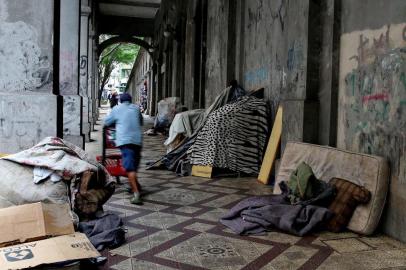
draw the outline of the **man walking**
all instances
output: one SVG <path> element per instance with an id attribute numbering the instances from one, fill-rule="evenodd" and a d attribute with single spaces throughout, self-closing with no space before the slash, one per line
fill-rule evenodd
<path id="1" fill-rule="evenodd" d="M 113 90 L 110 95 L 109 98 L 110 104 L 110 108 L 111 108 L 115 107 L 118 103 L 118 95 L 116 91 L 114 90 Z"/>
<path id="2" fill-rule="evenodd" d="M 122 155 L 122 160 L 123 166 L 127 172 L 130 185 L 134 196 L 131 199 L 131 203 L 136 204 L 142 204 L 139 187 L 140 187 L 137 181 L 137 172 L 141 156 L 142 140 L 142 132 L 141 127 L 143 124 L 143 119 L 138 106 L 131 103 L 132 97 L 127 93 L 125 93 L 120 96 L 120 104 L 114 107 L 109 115 L 105 118 L 104 123 L 105 126 L 111 126 L 115 124 L 116 130 L 116 146 L 120 148 Z"/>

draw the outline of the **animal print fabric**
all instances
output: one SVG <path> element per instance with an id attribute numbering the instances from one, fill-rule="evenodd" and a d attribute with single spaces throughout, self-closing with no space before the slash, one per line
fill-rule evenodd
<path id="1" fill-rule="evenodd" d="M 242 172 L 250 175 L 259 173 L 268 132 L 268 107 L 264 100 L 249 96 L 245 96 L 234 103 L 226 105 L 216 110 L 210 114 L 204 126 L 198 134 L 195 142 L 189 150 L 189 154 L 191 158 L 191 164 L 195 165 L 210 166 L 217 168 L 225 168 L 237 172 Z"/>

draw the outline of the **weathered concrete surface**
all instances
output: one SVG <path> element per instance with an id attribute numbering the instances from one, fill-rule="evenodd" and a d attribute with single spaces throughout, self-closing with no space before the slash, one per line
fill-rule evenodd
<path id="1" fill-rule="evenodd" d="M 87 95 L 89 99 L 89 119 L 90 127 L 91 131 L 93 131 L 95 122 L 94 115 L 94 107 L 93 109 L 94 95 L 93 91 L 94 89 L 94 67 L 94 52 L 93 48 L 94 42 L 94 32 L 91 20 L 89 20 L 88 52 L 88 60 L 87 64 L 88 69 L 87 74 L 88 72 L 87 92 Z"/>
<path id="2" fill-rule="evenodd" d="M 11 95 L 0 93 L 0 153 L 14 153 L 31 147 L 47 136 L 56 136 L 57 132 L 57 96 L 50 94 L 25 94 Z"/>
<path id="3" fill-rule="evenodd" d="M 199 97 L 194 97 L 199 93 L 195 93 L 195 85 L 198 83 L 195 81 L 200 79 L 196 75 L 196 61 L 198 61 L 197 56 L 195 51 L 196 45 L 196 35 L 197 23 L 195 19 L 195 15 L 197 11 L 197 4 L 198 0 L 191 0 L 187 2 L 186 24 L 185 37 L 185 60 L 184 73 L 185 71 L 184 82 L 185 95 L 184 104 L 190 109 L 196 109 L 197 107 L 195 101 L 199 99 Z"/>
<path id="4" fill-rule="evenodd" d="M 82 102 L 82 97 L 78 95 L 64 95 L 63 98 L 63 138 L 68 141 L 82 148 L 84 147 L 84 137 L 81 133 L 81 124 L 82 114 L 81 110 Z"/>
<path id="5" fill-rule="evenodd" d="M 87 0 L 83 0 L 81 4 L 81 9 L 80 32 L 80 51 L 79 66 L 80 70 L 79 87 L 79 93 L 82 97 L 82 133 L 84 134 L 86 142 L 90 141 L 90 133 L 91 131 L 89 119 L 89 99 L 87 90 L 88 84 L 88 42 L 89 20 L 89 16 L 91 11 Z"/>
<path id="6" fill-rule="evenodd" d="M 0 64 L 0 92 L 24 92 L 28 91 L 35 92 L 52 92 L 53 64 L 53 6 L 53 0 L 24 1 L 0 0 Z"/>
<path id="7" fill-rule="evenodd" d="M 341 37 L 339 99 L 338 146 L 344 148 L 385 157 L 389 160 L 391 167 L 391 180 L 389 197 L 383 221 L 383 228 L 385 232 L 406 242 L 406 211 L 404 207 L 406 200 L 406 15 L 406 2 L 402 0 L 387 1 L 373 0 L 363 1 L 363 6 L 380 8 L 363 13 L 361 17 L 355 10 L 360 10 L 360 3 L 347 0 L 343 2 L 343 33 Z M 377 12 L 381 13 L 385 11 L 385 16 L 377 16 Z"/>
<path id="8" fill-rule="evenodd" d="M 314 43 L 309 34 L 310 27 L 314 22 L 309 19 L 314 4 L 312 0 L 300 1 L 287 1 L 283 0 L 271 1 L 259 1 L 245 1 L 237 7 L 238 13 L 242 12 L 242 18 L 237 21 L 237 28 L 241 29 L 237 39 L 238 45 L 236 49 L 239 67 L 236 71 L 243 86 L 248 90 L 254 90 L 260 88 L 265 88 L 265 94 L 271 105 L 272 116 L 274 116 L 279 105 L 283 105 L 284 111 L 282 145 L 291 140 L 295 140 L 311 142 L 316 142 L 318 136 L 317 131 L 318 126 L 317 115 L 318 103 L 313 91 L 318 91 L 317 87 L 307 87 L 314 82 L 308 79 L 310 72 L 317 75 L 315 79 L 319 79 L 317 65 L 309 64 L 319 60 L 309 61 L 309 43 Z"/>
<path id="9" fill-rule="evenodd" d="M 62 0 L 61 3 L 60 22 L 61 20 L 60 29 L 60 77 L 60 93 L 63 97 L 63 133 L 64 139 L 69 141 L 82 148 L 84 147 L 84 137 L 81 133 L 82 117 L 81 113 L 82 101 L 81 96 L 79 96 L 79 50 L 80 4 L 80 0 Z"/>
<path id="10" fill-rule="evenodd" d="M 286 30 L 286 16 L 287 8 L 286 1 L 245 1 L 245 6 L 242 5 L 244 18 L 243 31 L 240 36 L 242 45 L 239 56 L 240 54 L 242 68 L 240 81 L 247 90 L 253 90 L 264 87 L 267 96 L 276 107 L 280 100 L 280 95 L 283 79 L 286 79 L 286 70 L 284 58 L 286 48 L 284 46 L 286 39 L 283 35 Z"/>
<path id="11" fill-rule="evenodd" d="M 318 94 L 319 106 L 319 126 L 318 143 L 324 145 L 336 146 L 337 128 L 337 115 L 338 93 L 339 54 L 339 46 L 340 30 L 341 26 L 340 22 L 341 14 L 341 6 L 338 0 L 326 0 L 322 2 L 320 16 L 321 14 L 320 29 L 322 33 L 321 44 L 320 61 L 319 90 Z"/>
<path id="12" fill-rule="evenodd" d="M 228 21 L 229 14 L 228 9 L 229 5 L 227 0 L 208 0 L 207 25 L 207 47 L 205 74 L 205 103 L 206 107 L 210 106 L 216 97 L 227 85 L 227 63 Z"/>
<path id="13" fill-rule="evenodd" d="M 54 0 L 24 1 L 0 0 L 0 126 L 0 152 L 13 153 L 33 146 L 46 136 L 56 136 L 58 132 L 57 121 L 58 97 L 52 94 L 55 90 L 53 88 L 53 57 L 54 49 L 52 44 L 54 24 Z"/>

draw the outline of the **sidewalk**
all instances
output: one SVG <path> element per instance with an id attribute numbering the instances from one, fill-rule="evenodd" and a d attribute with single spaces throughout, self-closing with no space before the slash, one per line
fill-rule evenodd
<path id="1" fill-rule="evenodd" d="M 127 243 L 116 249 L 104 252 L 104 256 L 108 257 L 108 263 L 102 269 L 130 270 L 153 269 L 229 269 L 321 269 L 325 270 L 338 269 L 406 269 L 406 245 L 386 236 L 362 237 L 350 232 L 336 234 L 327 232 L 302 238 L 277 232 L 271 232 L 264 236 L 239 236 L 232 233 L 218 222 L 218 219 L 240 200 L 253 195 L 271 194 L 271 189 L 259 183 L 253 178 L 227 178 L 211 180 L 197 177 L 177 177 L 173 172 L 156 170 L 150 171 L 145 170 L 145 162 L 160 158 L 165 152 L 162 136 L 145 136 L 141 166 L 139 173 L 140 184 L 149 192 L 144 198 L 144 206 L 136 206 L 129 203 L 130 194 L 125 192 L 126 179 L 122 178 L 123 185 L 118 186 L 115 193 L 106 205 L 105 210 L 119 214 L 123 219 L 128 232 L 126 236 Z M 100 120 L 95 128 L 99 131 L 91 133 L 94 141 L 86 144 L 86 150 L 95 155 L 101 154 L 101 136 L 102 128 Z M 152 120 L 147 120 L 144 129 L 152 127 Z M 103 117 L 107 110 L 103 108 L 99 116 Z"/>

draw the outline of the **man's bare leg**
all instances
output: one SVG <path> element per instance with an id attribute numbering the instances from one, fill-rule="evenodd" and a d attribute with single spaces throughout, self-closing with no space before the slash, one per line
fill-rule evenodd
<path id="1" fill-rule="evenodd" d="M 133 194 L 134 197 L 131 199 L 131 203 L 136 204 L 142 204 L 142 202 L 140 198 L 140 194 L 137 183 L 137 176 L 136 172 L 128 172 L 128 175 L 129 183 L 131 187 Z"/>
<path id="2" fill-rule="evenodd" d="M 128 172 L 128 179 L 133 193 L 139 193 L 139 192 L 137 184 L 137 173 L 135 172 Z"/>

